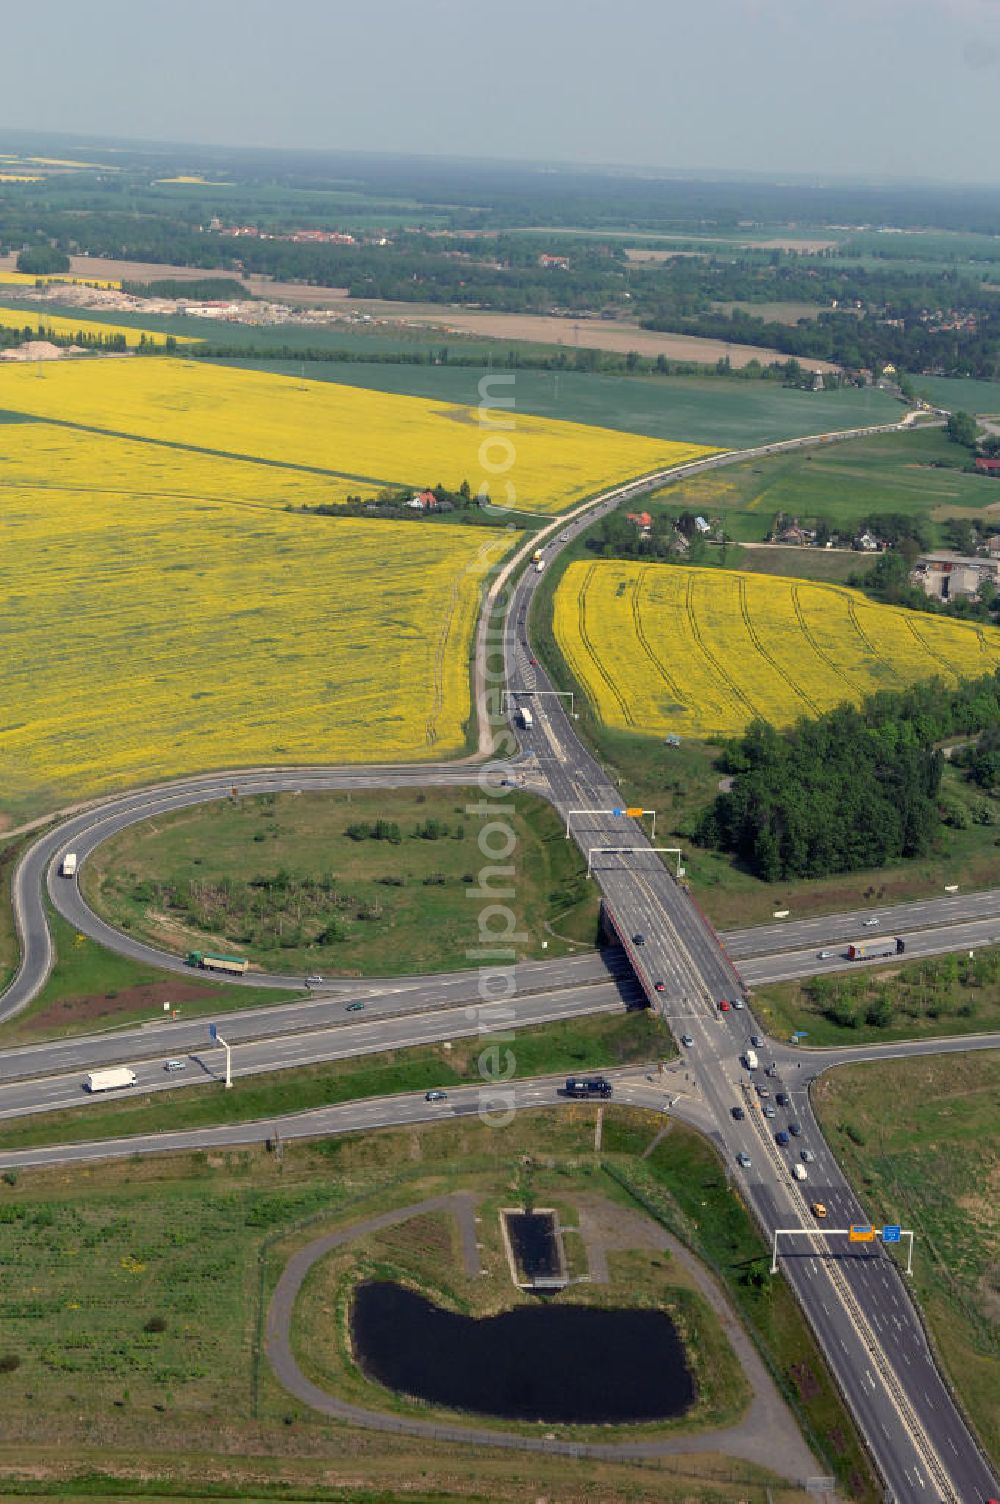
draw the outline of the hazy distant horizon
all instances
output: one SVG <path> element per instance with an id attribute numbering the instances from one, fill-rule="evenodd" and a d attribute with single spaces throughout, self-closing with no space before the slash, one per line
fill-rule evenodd
<path id="1" fill-rule="evenodd" d="M 364 7 L 333 0 L 167 0 L 148 10 L 128 0 L 36 0 L 32 8 L 4 14 L 4 39 L 11 66 L 1 107 L 6 133 L 52 133 L 168 147 L 343 152 L 646 171 L 661 175 L 755 177 L 801 181 L 1000 184 L 995 142 L 1000 92 L 1000 0 L 830 0 L 821 7 L 775 0 L 619 0 L 613 11 L 596 0 L 509 0 L 495 11 L 466 0 L 368 0 Z"/>
<path id="2" fill-rule="evenodd" d="M 12 143 L 63 145 L 76 151 L 110 154 L 115 151 L 175 155 L 191 152 L 192 156 L 237 153 L 249 157 L 266 155 L 370 159 L 374 162 L 476 166 L 495 169 L 518 168 L 592 176 L 606 176 L 665 182 L 672 180 L 821 187 L 872 189 L 877 187 L 981 190 L 994 188 L 1000 194 L 1000 176 L 990 184 L 955 177 L 934 178 L 913 173 L 906 175 L 827 171 L 793 171 L 773 169 L 599 161 L 414 151 L 352 147 L 322 147 L 311 144 L 276 145 L 265 142 L 243 143 L 170 139 L 59 130 L 28 129 L 0 121 L 0 147 Z"/>

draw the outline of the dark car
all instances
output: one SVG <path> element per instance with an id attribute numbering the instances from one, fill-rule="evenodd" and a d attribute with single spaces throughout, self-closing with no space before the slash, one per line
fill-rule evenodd
<path id="1" fill-rule="evenodd" d="M 732 1108 L 732 1116 L 735 1121 L 743 1121 L 745 1118 L 745 1111 L 743 1107 L 737 1105 Z"/>
<path id="2" fill-rule="evenodd" d="M 345 1011 L 352 1012 L 364 1010 L 365 1005 L 364 1001 L 359 1000 L 347 1004 Z"/>
<path id="3" fill-rule="evenodd" d="M 788 1133 L 783 1130 L 778 1130 L 775 1135 L 775 1139 L 777 1144 L 783 1147 L 788 1145 L 790 1141 Z"/>
<path id="4" fill-rule="evenodd" d="M 775 1098 L 777 1105 L 784 1107 L 789 1104 L 789 1096 L 784 1092 L 777 1092 Z"/>
<path id="5" fill-rule="evenodd" d="M 641 946 L 645 944 L 645 936 L 641 933 L 636 933 L 633 937 L 634 945 Z"/>
<path id="6" fill-rule="evenodd" d="M 754 1033 L 750 1038 L 751 1046 L 756 1049 L 762 1048 L 764 1042 L 762 1037 Z"/>
<path id="7" fill-rule="evenodd" d="M 425 1100 L 428 1102 L 436 1102 L 446 1100 L 447 1096 L 445 1091 L 438 1089 L 434 1089 L 425 1093 Z"/>
<path id="8" fill-rule="evenodd" d="M 788 1125 L 788 1131 L 792 1136 L 799 1137 L 802 1133 L 801 1125 L 797 1122 L 792 1121 Z"/>

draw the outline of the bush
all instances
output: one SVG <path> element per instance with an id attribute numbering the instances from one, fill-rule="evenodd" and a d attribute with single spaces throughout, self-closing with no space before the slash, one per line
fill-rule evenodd
<path id="1" fill-rule="evenodd" d="M 166 1329 L 166 1319 L 161 1315 L 153 1315 L 145 1322 L 143 1330 L 147 1333 L 163 1333 Z"/>
<path id="2" fill-rule="evenodd" d="M 0 1373 L 11 1373 L 18 1369 L 20 1365 L 20 1357 L 15 1353 L 8 1353 L 0 1356 Z"/>

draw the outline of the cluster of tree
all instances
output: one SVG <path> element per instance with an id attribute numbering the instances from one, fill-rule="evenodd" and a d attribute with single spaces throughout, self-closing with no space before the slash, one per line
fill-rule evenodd
<path id="1" fill-rule="evenodd" d="M 216 277 L 204 277 L 188 279 L 165 279 L 146 282 L 122 280 L 122 291 L 135 297 L 166 299 L 190 302 L 209 301 L 252 301 L 254 296 L 242 282 L 234 278 Z"/>
<path id="2" fill-rule="evenodd" d="M 502 511 L 489 511 L 489 496 L 473 494 L 468 481 L 463 481 L 457 491 L 452 491 L 439 484 L 429 489 L 437 502 L 434 507 L 416 508 L 409 505 L 414 493 L 393 488 L 384 488 L 371 497 L 350 493 L 342 503 L 320 503 L 316 505 L 287 506 L 286 511 L 333 518 L 360 517 L 407 521 L 452 522 L 496 528 L 506 526 L 507 518 Z"/>
<path id="3" fill-rule="evenodd" d="M 40 323 L 26 323 L 21 329 L 6 329 L 0 332 L 0 345 L 18 345 L 24 342 L 41 339 L 63 348 L 78 346 L 88 350 L 119 353 L 131 349 L 142 354 L 171 354 L 176 352 L 177 342 L 173 336 L 167 336 L 161 340 L 149 338 L 144 332 L 140 334 L 138 345 L 130 346 L 125 332 L 100 332 L 96 326 L 87 330 L 78 330 L 73 333 L 57 333 L 45 325 L 43 312 Z"/>
<path id="4" fill-rule="evenodd" d="M 954 765 L 966 769 L 969 780 L 989 793 L 1000 789 L 1000 728 L 991 725 L 984 731 L 973 745 L 954 751 L 951 759 Z"/>
<path id="5" fill-rule="evenodd" d="M 627 519 L 627 515 L 620 510 L 613 511 L 597 523 L 586 535 L 586 548 L 601 557 L 624 559 L 638 559 L 697 564 L 705 562 L 710 546 L 697 528 L 694 514 L 686 510 L 677 515 L 659 507 L 650 513 L 651 521 L 648 532 Z M 725 540 L 722 549 L 715 550 L 724 563 Z"/>
<path id="6" fill-rule="evenodd" d="M 70 261 L 65 252 L 47 243 L 43 243 L 27 248 L 19 253 L 16 260 L 16 267 L 19 272 L 29 275 L 40 276 L 53 275 L 70 272 Z"/>
<path id="7" fill-rule="evenodd" d="M 730 792 L 720 794 L 698 820 L 692 835 L 703 846 L 732 852 L 765 882 L 880 867 L 891 861 L 919 856 L 928 849 L 940 824 L 937 802 L 944 760 L 933 744 L 949 735 L 1000 726 L 1000 673 L 950 687 L 937 680 L 922 682 L 901 693 L 879 692 L 857 708 L 844 704 L 815 719 L 803 719 L 784 733 L 759 720 L 751 723 L 742 737 L 727 743 L 724 762 L 733 779 Z"/>

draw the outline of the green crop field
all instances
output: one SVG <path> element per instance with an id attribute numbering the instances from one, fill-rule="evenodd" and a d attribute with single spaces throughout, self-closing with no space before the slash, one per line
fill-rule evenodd
<path id="1" fill-rule="evenodd" d="M 951 411 L 966 411 L 974 414 L 995 415 L 1000 414 L 1000 381 L 992 381 L 921 376 L 913 377 L 914 389 L 933 403 Z"/>
<path id="2" fill-rule="evenodd" d="M 824 1130 L 874 1222 L 900 1223 L 915 1230 L 914 1285 L 946 1370 L 995 1462 L 1000 1462 L 1000 1221 L 997 1209 L 998 1152 L 997 1133 L 1000 1092 L 1000 1051 L 843 1067 L 820 1081 L 813 1093 Z"/>
<path id="3" fill-rule="evenodd" d="M 492 376 L 514 376 L 513 385 L 494 384 L 492 394 L 515 400 L 514 413 L 523 412 L 663 438 L 734 448 L 852 427 L 896 421 L 902 412 L 899 403 L 879 390 L 851 388 L 819 393 L 784 388 L 779 382 L 697 377 L 630 377 L 568 371 L 509 370 L 504 367 L 505 341 L 492 341 L 484 347 L 492 350 Z M 317 362 L 307 367 L 308 377 L 465 404 L 479 402 L 479 381 L 490 374 L 490 367 L 339 362 L 328 365 Z M 427 343 L 438 348 L 444 343 L 464 355 L 469 348 L 456 337 L 439 335 Z M 299 376 L 302 368 L 297 363 L 266 362 L 266 369 Z"/>
<path id="4" fill-rule="evenodd" d="M 1000 499 L 1000 487 L 982 477 L 963 472 L 969 453 L 947 439 L 942 430 L 928 428 L 839 442 L 820 449 L 766 456 L 691 478 L 661 493 L 671 507 L 721 516 L 738 542 L 764 538 L 777 511 L 804 520 L 823 517 L 833 528 L 853 529 L 866 514 L 892 511 L 930 520 L 958 508 L 980 511 Z M 865 560 L 858 556 L 857 567 L 863 569 Z"/>
<path id="5" fill-rule="evenodd" d="M 474 899 L 484 861 L 478 842 L 486 820 L 477 788 L 465 788 L 258 796 L 200 806 L 129 828 L 97 849 L 83 871 L 84 892 L 108 919 L 168 950 L 235 949 L 266 971 L 387 976 L 469 966 L 478 957 L 480 913 L 488 899 Z M 586 886 L 581 856 L 550 806 L 530 795 L 515 793 L 487 804 L 490 817 L 508 820 L 513 837 L 511 890 L 520 955 L 559 955 L 596 942 L 598 900 Z"/>

